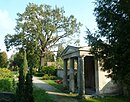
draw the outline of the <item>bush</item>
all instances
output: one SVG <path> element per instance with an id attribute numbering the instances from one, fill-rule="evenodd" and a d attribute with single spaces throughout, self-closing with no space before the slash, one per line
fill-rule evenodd
<path id="1" fill-rule="evenodd" d="M 40 72 L 36 72 L 38 73 L 33 74 L 38 77 L 42 77 L 44 74 Z"/>
<path id="2" fill-rule="evenodd" d="M 11 71 L 6 68 L 0 68 L 0 78 L 13 78 L 13 75 Z"/>
<path id="3" fill-rule="evenodd" d="M 42 66 L 41 68 L 41 72 L 44 74 L 46 74 L 50 76 L 56 76 L 56 70 L 54 66 Z"/>
<path id="4" fill-rule="evenodd" d="M 46 74 L 41 78 L 44 80 L 55 80 L 56 78 L 56 76 L 50 76 L 47 74 Z"/>
<path id="5" fill-rule="evenodd" d="M 13 80 L 9 78 L 0 78 L 0 92 L 2 92 L 7 91 L 5 92 L 10 91 L 8 92 L 13 91 Z"/>
<path id="6" fill-rule="evenodd" d="M 32 72 L 34 75 L 38 72 L 37 68 L 32 68 Z"/>
<path id="7" fill-rule="evenodd" d="M 9 70 L 6 68 L 0 68 L 0 92 L 7 91 L 5 92 L 10 91 L 14 91 L 15 86 L 15 82 L 13 78 L 13 73 Z"/>

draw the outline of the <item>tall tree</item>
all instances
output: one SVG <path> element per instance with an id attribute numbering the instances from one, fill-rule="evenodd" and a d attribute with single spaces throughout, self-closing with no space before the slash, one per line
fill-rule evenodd
<path id="1" fill-rule="evenodd" d="M 90 42 L 89 44 L 90 44 L 92 48 L 91 51 L 98 59 L 102 61 L 102 68 L 103 70 L 109 72 L 108 77 L 110 77 L 119 82 L 125 86 L 130 89 L 130 66 L 130 31 L 129 33 L 130 27 L 130 1 L 128 0 L 96 0 L 95 14 L 97 23 L 99 30 L 95 33 L 93 34 L 88 31 L 88 38 Z"/>
<path id="2" fill-rule="evenodd" d="M 25 79 L 28 71 L 28 64 L 26 56 L 26 51 L 24 49 L 24 54 L 23 67 L 23 72 Z"/>
<path id="3" fill-rule="evenodd" d="M 3 68 L 7 68 L 8 63 L 8 59 L 7 54 L 4 50 L 3 52 L 0 52 L 0 67 Z"/>
<path id="4" fill-rule="evenodd" d="M 12 63 L 11 64 L 15 66 L 18 66 L 20 68 L 22 63 L 23 63 L 24 56 L 22 51 L 18 51 L 20 52 L 16 52 L 13 56 L 12 54 L 12 60 L 11 58 L 12 62 L 11 60 Z"/>
<path id="5" fill-rule="evenodd" d="M 64 48 L 62 43 L 59 43 L 58 48 L 56 59 L 60 58 L 61 56 L 62 51 L 63 53 Z"/>
<path id="6" fill-rule="evenodd" d="M 48 50 L 48 52 L 47 50 L 45 55 L 44 62 L 46 66 L 47 64 L 47 62 L 54 62 L 55 61 L 54 58 L 54 53 L 53 52 Z"/>
<path id="7" fill-rule="evenodd" d="M 16 102 L 25 102 L 25 80 L 24 67 L 23 68 L 24 65 L 24 60 L 21 64 L 23 64 L 23 65 L 21 65 L 20 69 L 19 67 L 19 74 L 17 86 L 16 91 Z M 25 59 L 25 58 L 24 57 L 24 59 Z"/>
<path id="8" fill-rule="evenodd" d="M 23 63 L 22 61 L 21 66 L 19 69 L 19 78 L 16 91 L 16 102 L 34 102 L 34 99 L 32 94 L 33 92 L 32 76 L 32 67 L 28 72 L 28 64 L 26 56 L 26 52 L 25 50 L 23 51 L 24 53 Z"/>
<path id="9" fill-rule="evenodd" d="M 74 36 L 79 33 L 79 29 L 81 25 L 81 23 L 77 22 L 77 20 L 73 15 L 67 16 L 69 17 L 65 16 L 64 15 L 65 12 L 63 8 L 54 7 L 53 9 L 50 5 L 37 5 L 33 3 L 29 3 L 26 8 L 24 13 L 20 14 L 21 13 L 16 14 L 18 15 L 17 24 L 15 30 L 16 30 L 16 34 L 12 35 L 8 34 L 5 38 L 5 42 L 7 50 L 14 46 L 18 48 L 22 46 L 23 47 L 30 47 L 29 50 L 31 49 L 33 51 L 32 49 L 39 51 L 38 53 L 41 59 L 41 66 L 45 65 L 44 64 L 44 58 L 47 50 L 50 49 L 56 45 L 57 45 L 58 41 L 67 37 L 69 38 L 73 38 L 73 34 Z"/>

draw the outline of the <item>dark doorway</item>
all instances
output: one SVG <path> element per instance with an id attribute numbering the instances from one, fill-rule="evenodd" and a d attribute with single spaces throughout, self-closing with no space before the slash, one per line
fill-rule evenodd
<path id="1" fill-rule="evenodd" d="M 96 92 L 95 85 L 95 68 L 94 57 L 92 56 L 86 56 L 84 59 L 84 65 L 85 79 L 85 84 L 86 94 L 92 94 Z"/>

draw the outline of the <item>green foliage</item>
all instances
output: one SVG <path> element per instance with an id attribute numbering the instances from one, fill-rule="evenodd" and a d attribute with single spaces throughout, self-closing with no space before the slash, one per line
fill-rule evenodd
<path id="1" fill-rule="evenodd" d="M 64 64 L 63 61 L 61 57 L 59 57 L 56 61 L 56 68 L 59 68 L 57 69 L 62 68 L 63 68 Z"/>
<path id="2" fill-rule="evenodd" d="M 25 77 L 26 77 L 26 76 L 28 69 L 28 65 L 26 57 L 26 51 L 24 51 L 24 55 L 23 66 L 23 73 Z"/>
<path id="3" fill-rule="evenodd" d="M 12 66 L 16 67 L 17 65 L 20 69 L 22 62 L 23 64 L 24 55 L 22 51 L 18 51 L 20 52 L 17 52 L 13 55 L 11 56 L 10 61 L 11 64 L 10 67 Z"/>
<path id="4" fill-rule="evenodd" d="M 92 48 L 91 51 L 102 63 L 102 70 L 106 71 L 109 73 L 108 76 L 119 82 L 123 85 L 128 86 L 130 86 L 130 84 L 127 79 L 129 75 L 130 69 L 130 33 L 129 35 L 130 23 L 130 1 L 128 0 L 96 0 L 96 6 L 94 11 L 95 11 L 96 20 L 98 25 L 98 31 L 93 34 L 88 31 L 87 30 L 89 42 Z"/>
<path id="5" fill-rule="evenodd" d="M 19 79 L 17 84 L 16 95 L 16 102 L 25 102 L 25 85 L 24 87 L 25 80 L 23 72 L 23 68 L 21 68 L 23 67 L 19 68 L 19 75 L 18 79 Z"/>
<path id="6" fill-rule="evenodd" d="M 34 87 L 34 89 L 33 93 L 35 102 L 54 102 L 54 100 L 50 97 L 48 95 L 45 90 L 44 90 Z"/>
<path id="7" fill-rule="evenodd" d="M 126 98 L 121 96 L 120 97 L 118 96 L 114 97 L 110 97 L 98 98 L 90 98 L 81 100 L 78 102 L 129 102 L 129 99 Z"/>
<path id="8" fill-rule="evenodd" d="M 64 48 L 62 43 L 61 42 L 58 46 L 58 49 L 56 59 L 56 68 L 63 68 L 63 61 L 61 57 L 61 53 L 63 52 Z"/>
<path id="9" fill-rule="evenodd" d="M 13 75 L 11 71 L 6 68 L 0 68 L 0 78 L 13 78 Z"/>
<path id="10" fill-rule="evenodd" d="M 3 68 L 7 68 L 8 62 L 7 54 L 4 50 L 3 52 L 0 52 L 0 67 Z"/>
<path id="11" fill-rule="evenodd" d="M 32 68 L 35 67 L 37 68 L 40 67 L 40 59 L 39 54 L 37 54 L 38 51 L 31 52 L 28 50 L 27 49 L 27 54 L 28 66 Z M 33 60 L 32 61 L 32 59 L 33 59 Z"/>
<path id="12" fill-rule="evenodd" d="M 37 71 L 38 73 L 38 69 L 36 68 L 32 68 L 32 72 L 34 75 Z"/>
<path id="13" fill-rule="evenodd" d="M 41 72 L 44 74 L 46 74 L 50 76 L 53 75 L 55 76 L 56 75 L 56 71 L 55 66 L 41 66 Z"/>
<path id="14" fill-rule="evenodd" d="M 13 80 L 10 78 L 0 78 L 0 92 L 9 92 L 13 91 L 14 87 L 13 86 Z"/>
<path id="15" fill-rule="evenodd" d="M 63 84 L 59 84 L 54 81 L 56 80 L 43 80 L 50 85 L 51 85 L 60 90 L 63 92 L 64 90 Z"/>
<path id="16" fill-rule="evenodd" d="M 37 72 L 33 74 L 36 75 L 34 76 L 41 77 L 45 75 L 41 72 Z"/>
<path id="17" fill-rule="evenodd" d="M 13 55 L 11 57 L 9 60 L 10 62 L 10 69 L 15 70 L 17 70 L 18 66 L 20 68 L 21 67 L 21 63 L 23 63 L 24 58 L 24 54 L 22 50 L 19 50 L 19 52 L 17 52 Z M 31 67 L 39 67 L 40 63 L 40 57 L 36 54 L 32 54 L 28 49 L 26 52 L 27 55 L 26 55 L 28 62 L 28 66 Z"/>
<path id="18" fill-rule="evenodd" d="M 68 17 L 64 15 L 65 13 L 64 9 L 62 8 L 55 7 L 53 8 L 49 5 L 37 5 L 33 3 L 29 3 L 25 9 L 24 13 L 18 13 L 17 24 L 15 28 L 16 34 L 12 35 L 11 34 L 7 34 L 5 37 L 5 44 L 8 51 L 9 49 L 10 51 L 11 47 L 15 47 L 18 49 L 22 47 L 27 49 L 28 54 L 30 54 L 32 55 L 36 53 L 41 59 L 45 57 L 45 54 L 48 49 L 52 49 L 55 46 L 57 46 L 57 43 L 67 37 L 67 38 L 71 38 L 71 41 L 74 41 L 75 36 L 79 34 L 81 23 L 76 21 L 78 20 L 72 15 L 68 16 Z"/>
<path id="19" fill-rule="evenodd" d="M 63 52 L 64 48 L 62 43 L 61 42 L 58 46 L 58 49 L 56 59 L 57 61 L 60 57 L 61 59 L 61 53 Z"/>
<path id="20" fill-rule="evenodd" d="M 49 74 L 44 74 L 44 77 L 43 75 L 42 80 L 55 80 L 56 78 L 56 76 L 48 75 Z"/>
<path id="21" fill-rule="evenodd" d="M 32 92 L 33 94 L 33 88 L 32 77 L 31 73 L 28 73 L 26 77 L 25 86 L 25 91 L 26 97 L 29 97 L 27 98 L 26 98 L 26 102 L 34 102 L 34 98 Z"/>
<path id="22" fill-rule="evenodd" d="M 16 102 L 34 102 L 34 100 L 32 94 L 33 91 L 32 86 L 32 69 L 28 70 L 31 71 L 27 73 L 28 69 L 28 65 L 26 57 L 26 51 L 24 51 L 24 57 L 23 64 L 21 68 L 19 68 L 19 81 L 17 85 L 16 94 Z"/>
<path id="23" fill-rule="evenodd" d="M 47 50 L 44 58 L 44 65 L 47 65 L 47 62 L 54 62 L 54 53 L 53 52 L 48 50 L 48 52 Z"/>
<path id="24" fill-rule="evenodd" d="M 7 93 L 7 91 L 12 92 L 13 91 L 15 87 L 14 83 L 15 83 L 13 79 L 13 75 L 10 70 L 9 70 L 6 68 L 0 68 L 0 92 L 2 92 L 6 91 Z"/>

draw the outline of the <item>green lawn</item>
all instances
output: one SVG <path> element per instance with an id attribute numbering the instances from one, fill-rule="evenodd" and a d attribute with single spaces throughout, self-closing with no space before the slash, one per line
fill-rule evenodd
<path id="1" fill-rule="evenodd" d="M 44 80 L 44 82 L 49 83 L 47 84 L 51 85 L 60 90 L 63 91 L 63 84 L 59 84 L 54 81 L 56 80 Z"/>
<path id="2" fill-rule="evenodd" d="M 92 98 L 80 100 L 79 102 L 130 102 L 130 100 L 124 97 L 120 96 L 114 96 L 112 97 L 111 95 L 111 97 L 97 98 Z M 54 81 L 56 80 L 43 80 L 46 82 L 50 85 L 51 85 L 60 90 L 63 91 L 63 84 L 58 84 Z"/>
<path id="3" fill-rule="evenodd" d="M 34 89 L 33 93 L 35 102 L 54 102 L 56 101 L 52 101 L 54 100 L 49 96 L 48 95 L 45 91 L 38 88 L 34 87 Z"/>
<path id="4" fill-rule="evenodd" d="M 130 100 L 128 100 L 128 99 L 121 96 L 122 97 L 117 96 L 113 96 L 115 97 L 111 97 L 97 98 L 93 98 L 85 99 L 78 102 L 130 102 Z"/>

